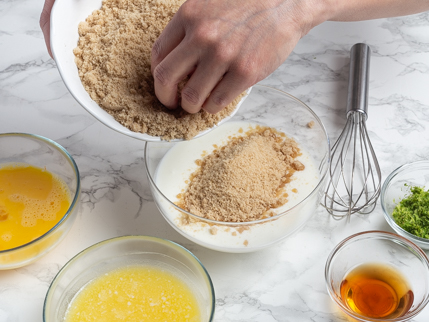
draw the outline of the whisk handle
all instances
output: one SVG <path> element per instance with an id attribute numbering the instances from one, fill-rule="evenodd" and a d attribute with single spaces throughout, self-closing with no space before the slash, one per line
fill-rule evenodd
<path id="1" fill-rule="evenodd" d="M 348 88 L 347 111 L 347 116 L 352 112 L 361 112 L 367 119 L 368 99 L 369 77 L 369 71 L 371 50 L 369 46 L 363 43 L 358 43 L 353 45 L 350 52 L 350 64 Z"/>

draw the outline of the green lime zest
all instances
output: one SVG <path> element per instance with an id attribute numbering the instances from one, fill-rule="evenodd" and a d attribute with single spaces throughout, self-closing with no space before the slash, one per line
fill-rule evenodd
<path id="1" fill-rule="evenodd" d="M 408 195 L 397 204 L 392 214 L 394 220 L 399 226 L 408 232 L 419 237 L 429 239 L 429 190 L 425 191 L 422 187 L 414 186 L 409 186 L 410 194 Z"/>

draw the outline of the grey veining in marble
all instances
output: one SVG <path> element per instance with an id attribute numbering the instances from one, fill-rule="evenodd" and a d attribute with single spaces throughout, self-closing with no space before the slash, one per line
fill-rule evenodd
<path id="1" fill-rule="evenodd" d="M 79 251 L 101 240 L 127 234 L 142 234 L 166 238 L 177 242 L 192 251 L 202 262 L 212 277 L 216 294 L 216 310 L 215 321 L 230 322 L 234 321 L 287 322 L 313 321 L 317 322 L 348 321 L 330 299 L 325 286 L 324 267 L 327 256 L 336 244 L 344 238 L 359 231 L 376 229 L 392 231 L 384 220 L 380 204 L 370 216 L 353 216 L 350 223 L 332 220 L 321 206 L 303 229 L 281 243 L 259 252 L 246 254 L 227 254 L 204 249 L 181 236 L 162 218 L 153 201 L 144 170 L 143 143 L 112 131 L 89 115 L 69 94 L 60 77 L 54 61 L 48 56 L 39 26 L 39 17 L 44 1 L 20 0 L 1 0 L 0 5 L 0 132 L 25 132 L 38 134 L 60 142 L 72 155 L 78 164 L 82 178 L 82 208 L 71 231 L 57 248 L 34 264 L 10 271 L 0 271 L 0 322 L 41 322 L 44 298 L 50 283 L 60 268 Z M 365 42 L 372 47 L 368 129 L 381 166 L 383 178 L 402 163 L 429 158 L 429 18 L 429 12 L 406 17 L 349 23 L 327 22 L 315 28 L 302 38 L 289 58 L 271 75 L 261 83 L 287 92 L 308 104 L 321 118 L 333 142 L 345 125 L 349 51 L 354 43 Z M 413 321 L 420 322 L 429 321 L 429 308 L 425 308 Z"/>

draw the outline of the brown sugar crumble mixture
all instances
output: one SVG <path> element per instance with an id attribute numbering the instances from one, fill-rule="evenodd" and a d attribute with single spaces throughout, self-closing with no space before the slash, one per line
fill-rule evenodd
<path id="1" fill-rule="evenodd" d="M 197 160 L 198 169 L 191 175 L 187 190 L 178 195 L 178 206 L 198 216 L 213 220 L 227 222 L 246 222 L 266 218 L 272 216 L 270 210 L 284 205 L 287 201 L 287 195 L 284 191 L 284 186 L 289 183 L 294 172 L 304 170 L 305 166 L 295 158 L 301 154 L 297 143 L 291 138 L 271 128 L 265 127 L 258 127 L 247 132 L 243 136 L 230 138 L 226 145 L 215 150 L 201 160 Z"/>
<path id="2" fill-rule="evenodd" d="M 220 112 L 213 115 L 202 110 L 195 114 L 189 114 L 181 108 L 170 110 L 163 106 L 155 96 L 153 78 L 151 72 L 151 52 L 153 44 L 167 24 L 185 0 L 103 0 L 101 8 L 93 12 L 85 21 L 80 23 L 78 28 L 79 36 L 78 46 L 73 51 L 80 78 L 85 89 L 97 104 L 115 118 L 118 122 L 132 131 L 160 137 L 165 140 L 179 139 L 190 139 L 202 131 L 212 127 L 224 118 L 231 114 L 237 105 L 242 95 L 237 98 Z"/>

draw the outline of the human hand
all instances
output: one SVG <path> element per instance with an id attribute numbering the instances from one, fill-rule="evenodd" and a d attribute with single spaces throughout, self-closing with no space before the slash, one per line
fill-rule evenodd
<path id="1" fill-rule="evenodd" d="M 188 76 L 191 76 L 181 92 L 181 107 L 191 113 L 196 113 L 202 108 L 211 114 L 221 110 L 243 91 L 269 75 L 287 58 L 300 38 L 306 34 L 312 27 L 323 21 L 322 1 L 312 0 L 297 1 L 293 0 L 248 0 L 244 1 L 228 0 L 188 0 L 180 8 L 154 44 L 152 51 L 152 73 L 154 77 L 155 92 L 161 103 L 170 108 L 176 108 L 178 104 L 177 84 Z"/>
<path id="2" fill-rule="evenodd" d="M 46 46 L 49 54 L 53 59 L 53 57 L 50 46 L 50 16 L 53 5 L 55 1 L 56 0 L 45 0 L 44 6 L 40 17 L 39 23 L 43 33 L 45 40 Z"/>

